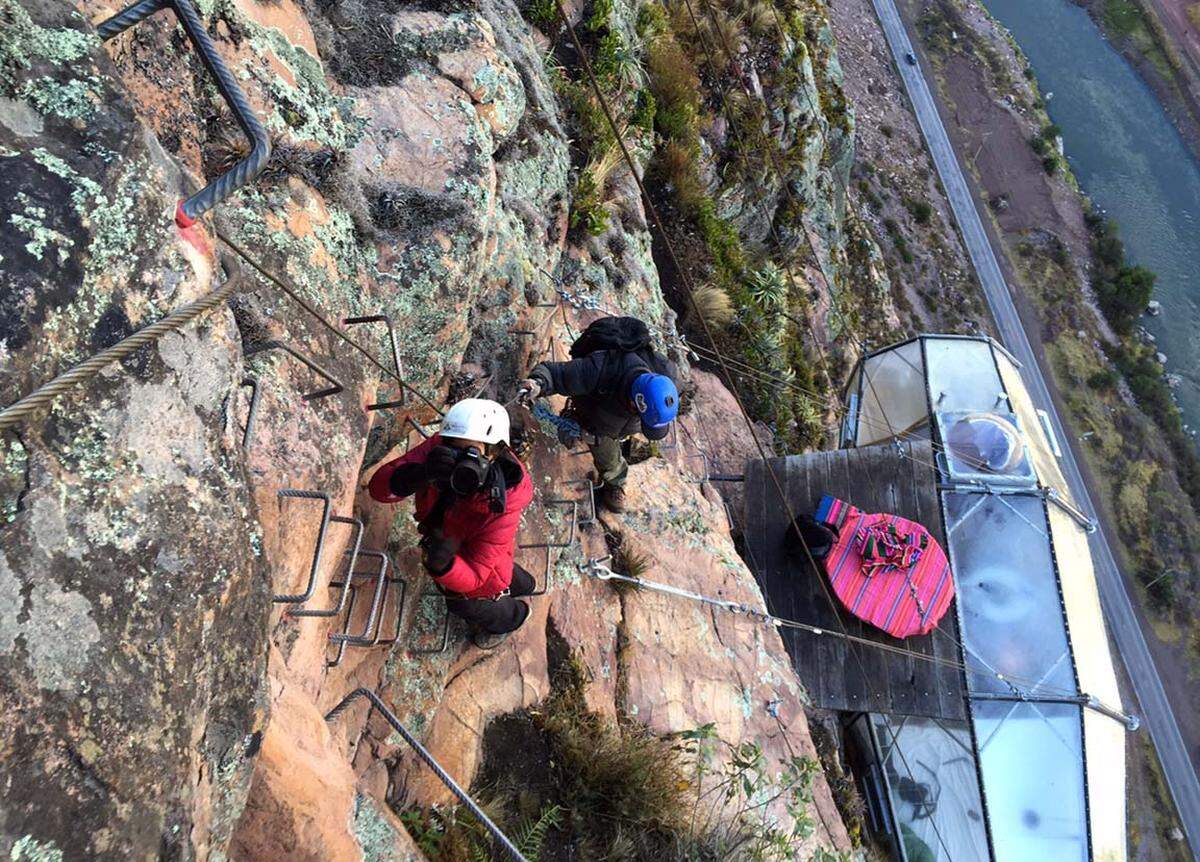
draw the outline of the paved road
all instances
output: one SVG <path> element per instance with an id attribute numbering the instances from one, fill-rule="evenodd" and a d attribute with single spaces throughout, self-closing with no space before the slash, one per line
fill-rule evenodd
<path id="1" fill-rule="evenodd" d="M 1097 512 L 1076 461 L 1074 438 L 1067 435 L 1057 413 L 1037 357 L 1030 344 L 968 186 L 921 68 L 905 61 L 905 54 L 914 50 L 893 0 L 872 0 L 877 13 L 986 296 L 1002 342 L 1023 363 L 1023 375 L 1036 405 L 1048 412 L 1059 440 L 1064 444 L 1061 465 L 1074 498 L 1089 515 Z M 1200 851 L 1200 786 L 1139 623 L 1112 550 L 1102 528 L 1093 534 L 1091 544 L 1101 598 L 1107 620 L 1143 710 L 1143 726 L 1150 731 L 1194 854 Z"/>

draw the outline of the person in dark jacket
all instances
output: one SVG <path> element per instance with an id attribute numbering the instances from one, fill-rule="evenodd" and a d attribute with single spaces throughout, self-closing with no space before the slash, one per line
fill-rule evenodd
<path id="1" fill-rule="evenodd" d="M 533 484 L 524 466 L 509 449 L 509 416 L 497 402 L 481 399 L 467 399 L 454 405 L 446 414 L 440 432 L 406 454 L 383 465 L 372 476 L 368 490 L 375 501 L 393 504 L 415 494 L 415 518 L 422 537 L 423 565 L 447 599 L 448 610 L 470 623 L 474 643 L 485 650 L 494 647 L 526 621 L 531 608 L 519 597 L 531 595 L 536 586 L 532 576 L 514 563 L 516 536 L 523 512 L 534 498 Z"/>
<path id="2" fill-rule="evenodd" d="M 566 416 L 575 420 L 592 439 L 587 440 L 601 485 L 598 500 L 611 511 L 620 512 L 625 508 L 624 486 L 629 468 L 622 454 L 622 441 L 638 432 L 651 441 L 665 439 L 678 412 L 678 393 L 674 366 L 648 347 L 631 351 L 615 349 L 597 350 L 567 362 L 546 362 L 536 365 L 519 385 L 524 397 L 531 399 L 558 394 L 571 397 Z"/>

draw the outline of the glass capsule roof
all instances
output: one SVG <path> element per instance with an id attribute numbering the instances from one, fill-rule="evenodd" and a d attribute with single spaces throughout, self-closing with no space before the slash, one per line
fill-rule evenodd
<path id="1" fill-rule="evenodd" d="M 1057 448 L 1038 418 L 1020 379 L 1019 364 L 989 338 L 922 336 L 866 356 L 850 380 L 843 444 L 858 447 L 912 437 L 933 440 L 948 550 L 955 579 L 971 731 L 891 716 L 874 716 L 900 833 L 919 839 L 921 859 L 1069 860 L 1125 857 L 1125 847 L 1094 847 L 1088 809 L 1089 795 L 1119 796 L 1122 814 L 1124 794 L 1123 743 L 1116 787 L 1099 788 L 1100 776 L 1088 777 L 1083 697 L 1090 687 L 1114 698 L 1111 659 L 1107 654 L 1084 682 L 1078 676 L 1069 624 L 1088 627 L 1088 644 L 1105 643 L 1098 603 L 1089 604 L 1096 589 L 1090 560 L 1069 560 L 1071 578 L 1062 577 L 1055 540 L 1077 551 L 1087 543 L 1063 531 L 1082 531 L 1077 522 L 1051 515 L 1057 496 L 1046 491 L 1062 480 L 1055 464 L 1052 476 L 1038 476 Z M 973 812 L 986 811 L 987 847 L 973 842 L 972 823 L 916 814 L 900 789 L 929 784 L 921 774 L 925 760 L 950 758 L 956 744 L 968 744 L 981 808 L 966 789 L 955 805 L 969 822 Z M 1064 579 L 1073 585 L 1071 597 L 1063 594 Z M 1086 611 L 1069 612 L 1067 598 Z M 1113 736 L 1105 735 L 1102 742 L 1111 749 Z"/>

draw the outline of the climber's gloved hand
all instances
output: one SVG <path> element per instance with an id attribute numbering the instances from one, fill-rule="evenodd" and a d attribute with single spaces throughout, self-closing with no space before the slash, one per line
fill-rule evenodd
<path id="1" fill-rule="evenodd" d="M 450 475 L 457 460 L 458 454 L 457 450 L 449 446 L 440 444 L 431 448 L 424 463 L 425 477 L 427 481 L 437 484 L 445 484 L 449 482 Z"/>
<path id="2" fill-rule="evenodd" d="M 418 492 L 426 483 L 426 469 L 424 465 L 419 463 L 409 463 L 397 467 L 388 478 L 388 488 L 395 497 L 406 497 Z"/>
<path id="3" fill-rule="evenodd" d="M 534 378 L 527 378 L 520 382 L 518 388 L 518 401 L 523 404 L 530 405 L 540 396 L 542 389 L 542 385 L 540 381 Z"/>
<path id="4" fill-rule="evenodd" d="M 445 536 L 440 528 L 432 528 L 421 541 L 421 546 L 423 550 L 423 565 L 430 574 L 436 577 L 443 575 L 453 566 L 455 558 L 461 544 L 459 540 Z"/>

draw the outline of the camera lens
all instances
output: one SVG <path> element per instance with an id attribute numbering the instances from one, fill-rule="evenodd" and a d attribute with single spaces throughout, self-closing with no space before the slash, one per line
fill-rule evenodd
<path id="1" fill-rule="evenodd" d="M 476 492 L 483 484 L 489 465 L 475 449 L 467 449 L 462 451 L 450 474 L 449 481 L 451 490 L 459 496 L 467 496 Z"/>

